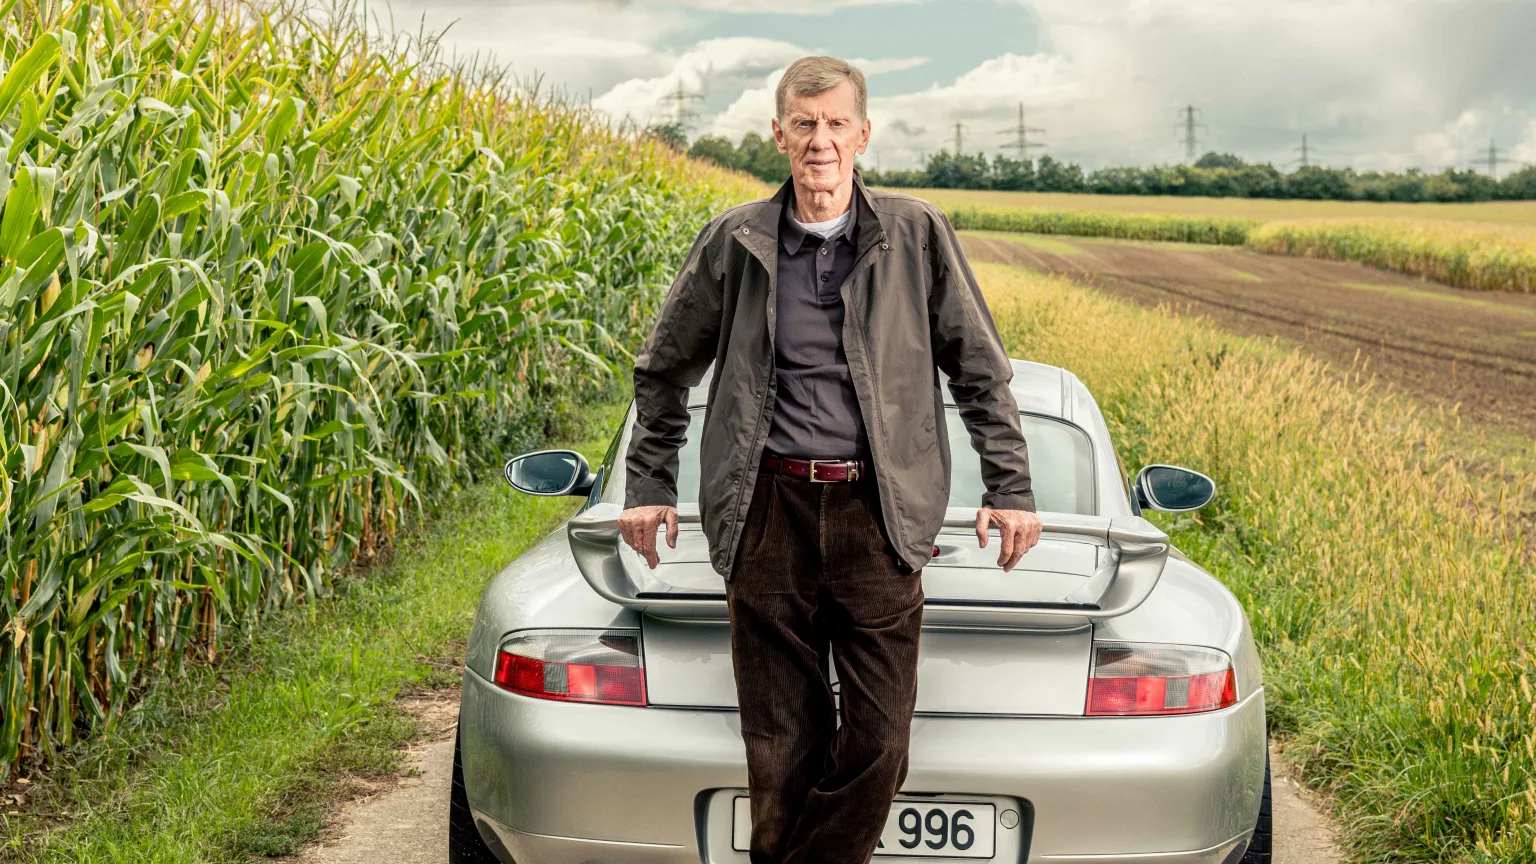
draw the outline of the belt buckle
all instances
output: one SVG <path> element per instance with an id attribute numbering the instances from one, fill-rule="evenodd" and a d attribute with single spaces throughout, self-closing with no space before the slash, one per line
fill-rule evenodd
<path id="1" fill-rule="evenodd" d="M 808 478 L 811 482 L 822 483 L 849 482 L 860 480 L 860 474 L 857 460 L 820 460 L 812 459 L 808 461 L 809 469 Z M 843 463 L 850 462 L 845 472 L 844 480 L 818 479 L 815 473 L 817 463 L 825 464 Z"/>

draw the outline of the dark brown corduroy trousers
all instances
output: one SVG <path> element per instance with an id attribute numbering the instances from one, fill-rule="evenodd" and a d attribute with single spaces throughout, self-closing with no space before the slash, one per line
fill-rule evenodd
<path id="1" fill-rule="evenodd" d="M 910 724 L 916 697 L 916 668 L 923 599 L 919 572 L 903 573 L 883 533 L 874 478 L 845 483 L 818 483 L 764 471 L 758 477 L 727 591 L 742 734 L 746 745 L 752 820 L 750 858 L 753 864 L 864 864 L 873 854 L 894 797 L 906 776 Z M 836 669 L 841 706 L 840 716 L 829 675 L 829 659 Z"/>

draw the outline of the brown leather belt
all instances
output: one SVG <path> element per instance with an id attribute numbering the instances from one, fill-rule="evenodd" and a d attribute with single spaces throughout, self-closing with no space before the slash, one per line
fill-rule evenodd
<path id="1" fill-rule="evenodd" d="M 857 481 L 866 475 L 866 466 L 863 460 L 803 460 L 767 454 L 762 459 L 761 466 L 763 470 L 808 480 L 812 482 L 833 483 Z"/>

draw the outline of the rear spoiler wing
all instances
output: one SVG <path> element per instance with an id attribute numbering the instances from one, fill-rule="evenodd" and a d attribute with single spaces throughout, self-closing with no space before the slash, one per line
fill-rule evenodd
<path id="1" fill-rule="evenodd" d="M 930 597 L 925 600 L 924 625 L 934 626 L 1069 629 L 1125 614 L 1137 608 L 1152 592 L 1160 578 L 1170 550 L 1169 537 L 1153 524 L 1139 517 L 1113 518 L 1041 513 L 1045 535 L 1067 536 L 1105 546 L 1095 571 L 1074 591 L 1056 600 L 970 600 L 963 598 Z M 628 609 L 662 618 L 720 620 L 727 617 L 723 589 L 706 591 L 676 588 L 654 578 L 644 579 L 652 572 L 621 539 L 617 521 L 622 508 L 612 503 L 598 503 L 576 515 L 566 525 L 577 569 L 600 596 Z M 964 519 L 953 509 L 942 525 L 947 529 L 974 529 L 974 515 Z M 700 514 L 679 509 L 679 522 L 698 524 Z M 631 574 L 636 567 L 643 581 L 651 584 L 638 584 Z"/>

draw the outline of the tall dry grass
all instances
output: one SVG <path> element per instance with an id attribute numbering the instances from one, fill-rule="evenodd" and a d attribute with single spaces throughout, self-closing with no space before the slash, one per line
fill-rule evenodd
<path id="1" fill-rule="evenodd" d="M 346 12 L 293 4 L 5 0 L 0 8 L 0 442 L 0 773 L 17 759 L 45 754 L 115 720 L 144 683 L 214 651 L 231 628 L 253 632 L 265 611 L 330 590 L 335 572 L 390 542 L 405 514 L 492 469 L 511 442 L 536 437 L 564 404 L 636 342 L 699 224 L 721 204 L 756 188 L 594 123 L 592 117 L 518 89 L 493 70 L 438 65 L 430 41 L 372 37 Z"/>
<path id="2" fill-rule="evenodd" d="M 1536 580 L 1536 566 L 1518 525 L 1519 502 L 1536 499 L 1536 478 L 1513 485 L 1482 480 L 1446 449 L 1444 438 L 1405 403 L 1377 392 L 1365 371 L 1342 375 L 1309 358 L 1218 332 L 1200 322 L 1126 306 L 1066 282 L 992 264 L 977 268 L 1010 354 L 1064 366 L 1076 372 L 1101 400 L 1127 465 L 1172 461 L 1210 473 L 1220 485 L 1217 503 L 1196 518 L 1165 519 L 1180 547 L 1231 587 L 1247 609 L 1261 647 L 1272 727 L 1287 738 L 1286 752 L 1311 780 L 1332 793 L 1354 855 L 1362 861 L 1536 862 Z"/>

